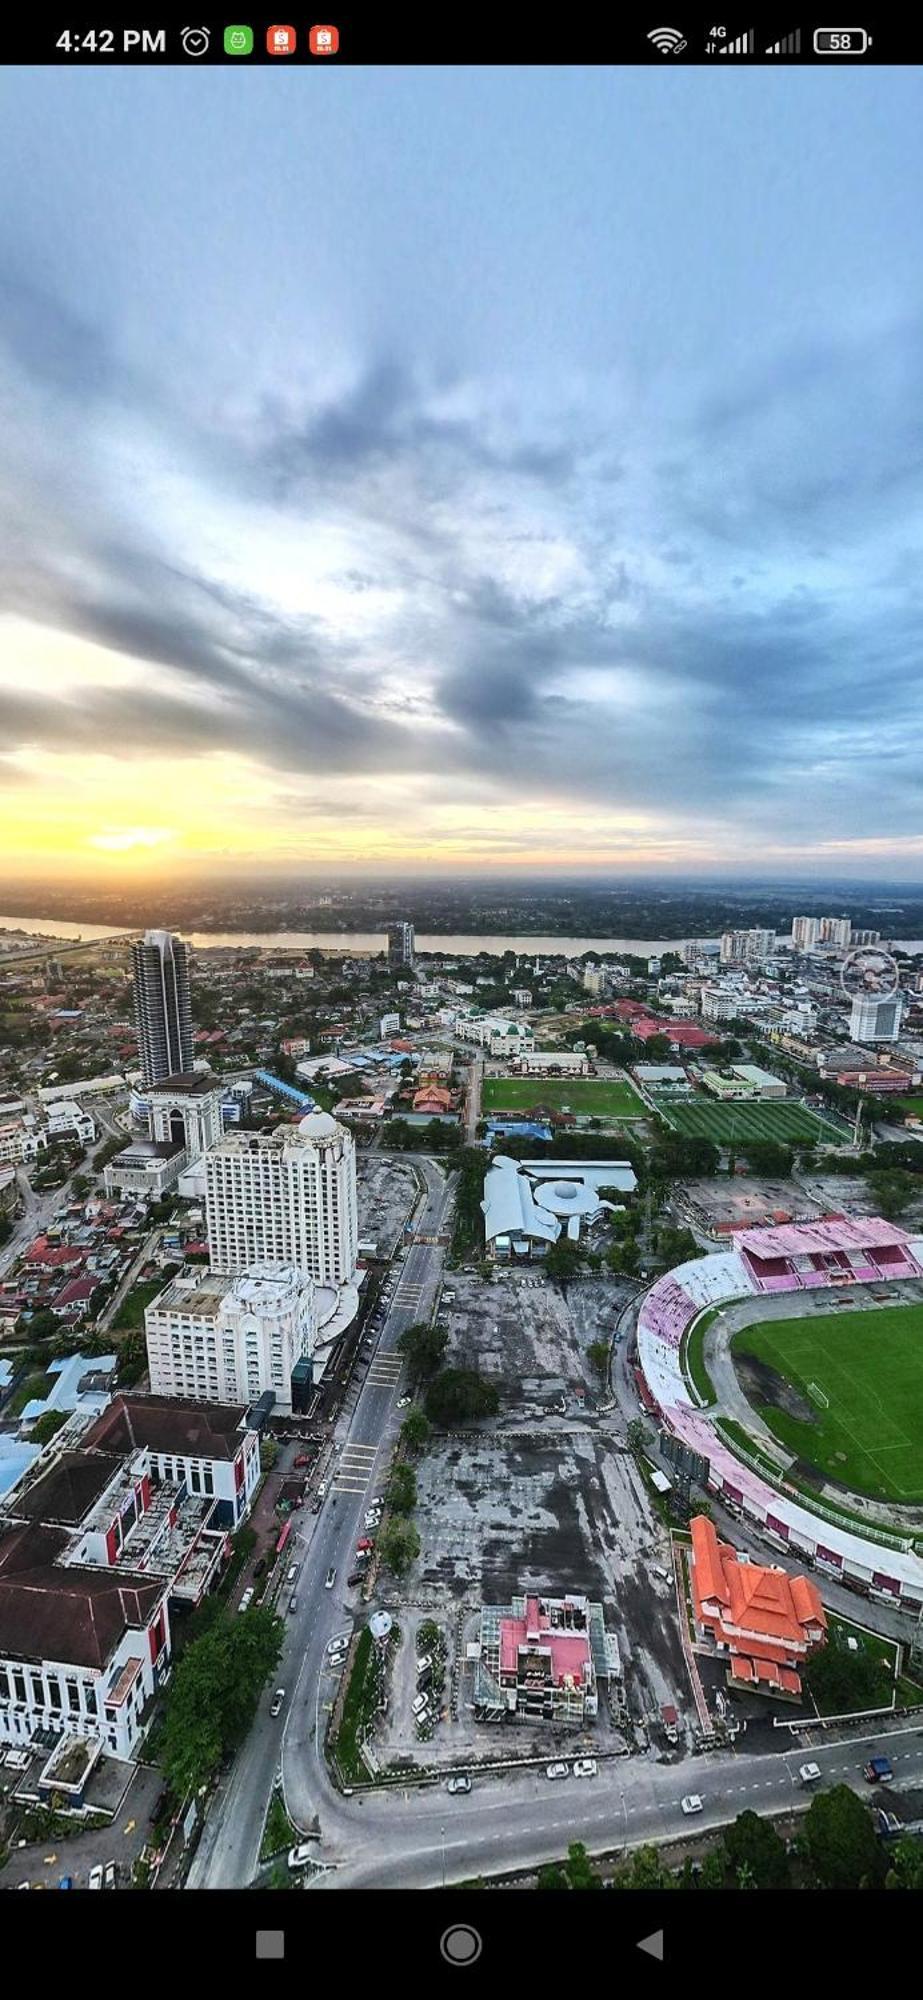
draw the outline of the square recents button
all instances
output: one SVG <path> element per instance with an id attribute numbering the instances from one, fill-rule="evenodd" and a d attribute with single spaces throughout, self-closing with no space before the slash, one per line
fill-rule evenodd
<path id="1" fill-rule="evenodd" d="M 281 1930 L 259 1930 L 256 1934 L 256 1959 L 261 1960 L 283 1960 L 285 1955 L 285 1933 Z"/>

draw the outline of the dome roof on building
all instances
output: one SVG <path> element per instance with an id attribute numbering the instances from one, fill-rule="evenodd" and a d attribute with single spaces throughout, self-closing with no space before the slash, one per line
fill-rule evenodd
<path id="1" fill-rule="evenodd" d="M 329 1112 L 318 1110 L 308 1114 L 299 1121 L 298 1132 L 307 1139 L 317 1140 L 340 1136 L 342 1130 Z"/>

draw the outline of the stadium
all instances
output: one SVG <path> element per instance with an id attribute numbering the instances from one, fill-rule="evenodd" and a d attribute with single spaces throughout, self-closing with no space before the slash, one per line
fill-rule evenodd
<path id="1" fill-rule="evenodd" d="M 707 1486 L 732 1512 L 746 1515 L 769 1541 L 859 1592 L 917 1615 L 923 1608 L 923 1359 L 923 1240 L 880 1218 L 837 1218 L 815 1223 L 739 1230 L 733 1250 L 691 1260 L 656 1280 L 643 1297 L 638 1314 L 636 1380 L 643 1405 L 665 1428 L 708 1464 Z"/>
<path id="2" fill-rule="evenodd" d="M 850 1138 L 849 1128 L 795 1100 L 773 1099 L 719 1103 L 702 1097 L 680 1098 L 668 1093 L 650 1092 L 651 1102 L 659 1117 L 676 1131 L 687 1137 L 704 1138 L 721 1147 L 737 1145 L 742 1148 L 749 1142 L 771 1142 L 788 1146 L 840 1146 Z"/>

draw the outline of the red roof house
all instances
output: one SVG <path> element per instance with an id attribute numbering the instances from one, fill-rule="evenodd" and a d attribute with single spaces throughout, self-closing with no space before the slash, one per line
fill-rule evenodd
<path id="1" fill-rule="evenodd" d="M 697 1627 L 712 1638 L 718 1651 L 730 1654 L 729 1682 L 763 1686 L 770 1692 L 796 1696 L 802 1691 L 798 1666 L 826 1638 L 826 1618 L 816 1584 L 803 1574 L 794 1576 L 777 1567 L 756 1563 L 719 1540 L 714 1524 L 704 1515 L 691 1522 L 692 1546 L 691 1577 Z"/>

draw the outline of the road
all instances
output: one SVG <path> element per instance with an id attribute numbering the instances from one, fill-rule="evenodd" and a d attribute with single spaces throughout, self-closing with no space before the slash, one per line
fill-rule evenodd
<path id="1" fill-rule="evenodd" d="M 465 1140 L 468 1145 L 474 1145 L 476 1141 L 476 1128 L 481 1115 L 481 1102 L 484 1073 L 484 1059 L 479 1055 L 472 1055 L 468 1070 L 465 1107 Z"/>
<path id="2" fill-rule="evenodd" d="M 441 1279 L 445 1246 L 426 1239 L 448 1232 L 453 1195 L 438 1164 L 423 1155 L 414 1159 L 426 1188 L 414 1219 L 416 1238 L 394 1270 L 395 1286 L 375 1353 L 353 1407 L 343 1412 L 335 1428 L 330 1472 L 320 1471 L 329 1491 L 321 1512 L 295 1533 L 293 1559 L 299 1561 L 296 1614 L 286 1617 L 286 1638 L 277 1681 L 287 1689 L 286 1707 L 278 1721 L 269 1716 L 271 1689 L 264 1694 L 251 1734 L 210 1811 L 189 1875 L 188 1888 L 245 1886 L 256 1872 L 260 1839 L 274 1772 L 282 1762 L 286 1807 L 297 1825 L 308 1830 L 319 1820 L 326 1839 L 346 1840 L 352 1813 L 362 1821 L 361 1802 L 342 1799 L 331 1784 L 322 1753 L 324 1726 L 338 1685 L 335 1675 L 325 1669 L 326 1646 L 336 1633 L 351 1632 L 359 1606 L 344 1587 L 370 1496 L 383 1490 L 388 1460 L 400 1423 L 401 1363 L 395 1344 L 408 1325 L 429 1317 Z M 331 1566 L 336 1570 L 336 1586 L 327 1592 L 324 1579 Z"/>

